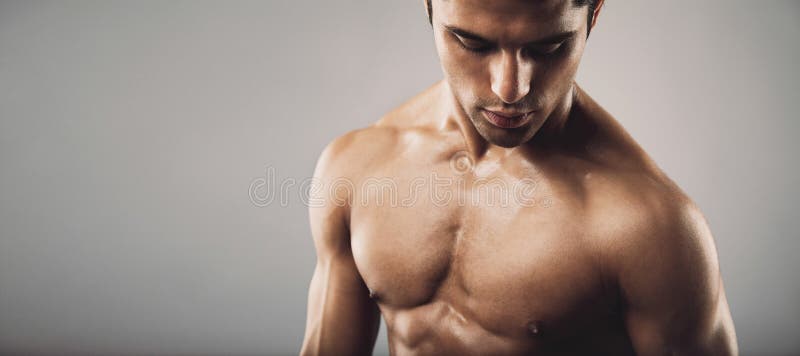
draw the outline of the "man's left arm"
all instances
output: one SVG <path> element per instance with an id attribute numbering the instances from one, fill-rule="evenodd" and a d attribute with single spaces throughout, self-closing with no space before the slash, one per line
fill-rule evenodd
<path id="1" fill-rule="evenodd" d="M 637 230 L 641 235 L 628 239 L 628 248 L 622 249 L 618 275 L 618 281 L 622 298 L 625 324 L 637 355 L 737 355 L 738 351 L 733 323 L 724 290 L 713 238 L 701 213 L 690 201 L 684 201 L 670 208 L 660 207 L 647 226 Z"/>

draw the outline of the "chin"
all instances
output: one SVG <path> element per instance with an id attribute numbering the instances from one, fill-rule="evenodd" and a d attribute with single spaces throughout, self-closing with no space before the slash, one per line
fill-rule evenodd
<path id="1" fill-rule="evenodd" d="M 506 148 L 513 148 L 523 144 L 528 140 L 521 139 L 517 137 L 505 136 L 497 137 L 487 138 L 487 141 L 495 145 Z"/>
<path id="2" fill-rule="evenodd" d="M 494 145 L 506 148 L 511 148 L 519 146 L 525 143 L 531 139 L 533 135 L 531 132 L 531 126 L 530 124 L 514 129 L 505 129 L 497 127 L 488 122 L 482 120 L 478 122 L 473 121 L 474 126 L 480 135 L 488 142 Z"/>
<path id="3" fill-rule="evenodd" d="M 528 125 L 517 129 L 512 129 L 490 128 L 488 132 L 480 132 L 483 130 L 478 130 L 485 140 L 492 144 L 502 147 L 511 148 L 519 146 L 529 141 L 532 136 L 529 132 L 530 128 Z M 487 123 L 486 125 L 491 125 Z"/>
<path id="4" fill-rule="evenodd" d="M 513 148 L 523 144 L 526 141 L 508 137 L 501 137 L 503 138 L 498 138 L 493 140 L 489 140 L 490 143 L 497 146 L 508 148 Z"/>

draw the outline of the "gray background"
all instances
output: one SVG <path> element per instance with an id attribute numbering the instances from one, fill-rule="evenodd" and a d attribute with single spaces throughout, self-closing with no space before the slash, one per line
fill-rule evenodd
<path id="1" fill-rule="evenodd" d="M 431 34 L 419 1 L 273 1 L 255 2 L 43 1 L 0 2 L 0 352 L 62 353 L 233 354 L 296 353 L 303 335 L 307 286 L 315 259 L 304 206 L 293 188 L 287 205 L 253 206 L 248 197 L 249 184 L 274 166 L 277 179 L 310 177 L 318 153 L 333 137 L 368 123 L 441 77 Z M 579 83 L 622 122 L 667 173 L 693 197 L 706 214 L 716 239 L 726 285 L 743 355 L 790 354 L 800 351 L 800 279 L 798 199 L 798 114 L 800 110 L 800 4 L 795 1 L 610 1 L 591 37 L 579 75 Z M 375 350 L 387 352 L 383 334 Z"/>

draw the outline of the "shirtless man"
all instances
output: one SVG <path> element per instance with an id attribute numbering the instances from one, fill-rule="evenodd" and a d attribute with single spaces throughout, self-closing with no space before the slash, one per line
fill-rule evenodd
<path id="1" fill-rule="evenodd" d="M 310 220 L 318 260 L 310 286 L 306 334 L 301 354 L 356 355 L 371 353 L 383 314 L 392 355 L 552 355 L 736 355 L 737 349 L 734 328 L 724 291 L 713 238 L 698 208 L 656 165 L 615 120 L 573 82 L 590 31 L 597 20 L 603 2 L 567 0 L 434 0 L 426 4 L 445 78 L 367 128 L 354 131 L 334 140 L 322 153 L 314 174 L 320 185 L 311 194 L 323 203 L 310 206 Z M 497 183 L 510 198 L 505 205 L 480 196 L 487 181 Z M 359 189 L 384 179 L 392 180 L 388 187 L 409 193 L 395 199 L 392 192 Z"/>

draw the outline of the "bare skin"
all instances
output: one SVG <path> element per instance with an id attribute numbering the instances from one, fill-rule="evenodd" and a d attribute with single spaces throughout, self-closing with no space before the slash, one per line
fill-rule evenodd
<path id="1" fill-rule="evenodd" d="M 386 323 L 392 355 L 550 354 L 731 355 L 737 353 L 734 329 L 724 291 L 712 236 L 699 209 L 654 163 L 616 121 L 572 81 L 586 40 L 586 8 L 574 8 L 570 2 L 543 1 L 534 5 L 511 1 L 480 2 L 451 0 L 434 2 L 434 32 L 446 79 L 429 88 L 367 128 L 348 133 L 332 142 L 321 155 L 314 174 L 323 189 L 311 192 L 317 203 L 310 208 L 310 219 L 318 260 L 309 291 L 307 328 L 301 355 L 368 355 L 373 349 L 382 314 Z M 561 43 L 563 53 L 549 59 L 513 55 L 524 44 L 551 34 L 546 31 L 556 27 L 544 17 L 577 34 Z M 521 127 L 505 129 L 494 124 L 481 110 L 532 113 L 515 118 Z M 456 40 L 474 47 L 491 43 L 494 49 L 479 56 L 453 44 Z M 449 31 L 469 24 L 469 34 L 480 32 L 481 41 L 468 41 Z M 390 189 L 380 191 L 363 189 L 386 177 Z M 526 187 L 523 195 L 513 187 Z"/>

